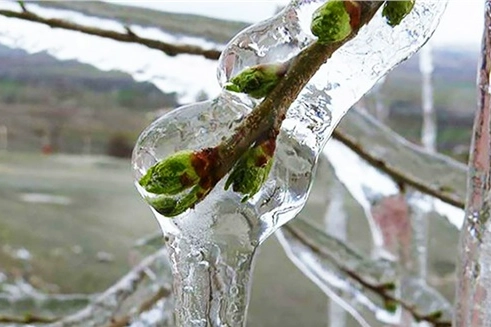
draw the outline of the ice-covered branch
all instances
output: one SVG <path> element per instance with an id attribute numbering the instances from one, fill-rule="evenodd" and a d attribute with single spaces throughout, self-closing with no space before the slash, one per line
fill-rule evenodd
<path id="1" fill-rule="evenodd" d="M 431 195 L 443 201 L 460 208 L 464 208 L 466 189 L 466 166 L 448 157 L 428 152 L 422 148 L 412 144 L 367 114 L 356 110 L 350 110 L 333 133 L 333 137 L 347 146 L 370 164 L 388 175 L 402 185 L 408 185 L 423 193 Z"/>
<path id="2" fill-rule="evenodd" d="M 369 261 L 342 242 L 322 232 L 303 219 L 296 219 L 282 229 L 280 240 L 292 260 L 308 275 L 317 275 L 318 282 L 329 288 L 331 292 L 336 291 L 344 291 L 353 300 L 343 305 L 350 312 L 364 308 L 381 316 L 381 312 L 385 311 L 389 314 L 400 306 L 410 313 L 416 321 L 425 321 L 437 327 L 451 326 L 451 307 L 448 303 L 437 291 L 426 285 L 422 285 L 415 281 L 406 281 L 403 287 L 407 288 L 404 293 L 414 295 L 400 298 L 394 294 L 395 280 L 398 273 L 392 262 L 383 260 Z"/>
<path id="3" fill-rule="evenodd" d="M 478 104 L 475 116 L 469 162 L 468 187 L 464 225 L 461 231 L 457 293 L 456 299 L 455 327 L 480 327 L 487 326 L 491 320 L 491 296 L 489 289 L 491 282 L 491 274 L 489 267 L 491 260 L 491 236 L 490 232 L 491 224 L 490 216 L 491 206 L 491 100 L 490 84 L 491 63 L 491 0 L 486 0 L 484 11 L 485 16 L 482 43 L 480 63 L 478 67 Z"/>
<path id="4" fill-rule="evenodd" d="M 139 315 L 149 310 L 154 306 L 155 306 L 157 302 L 164 298 L 170 297 L 171 293 L 170 288 L 166 287 L 160 287 L 156 293 L 146 300 L 145 299 L 134 313 L 134 315 Z M 110 327 L 124 327 L 129 325 L 132 321 L 133 315 L 126 315 L 122 317 L 113 320 L 109 326 Z"/>
<path id="5" fill-rule="evenodd" d="M 121 318 L 117 318 L 116 316 L 126 300 L 128 299 L 138 291 L 140 285 L 150 276 L 152 276 L 150 268 L 166 257 L 167 250 L 163 248 L 146 258 L 115 284 L 103 293 L 85 308 L 78 312 L 48 326 L 57 327 L 95 325 L 100 326 L 121 321 L 129 321 L 130 317 L 125 315 Z M 149 300 L 145 301 L 139 307 L 135 313 L 140 313 L 148 309 L 150 305 L 155 303 L 162 298 L 170 296 L 171 292 L 171 288 L 167 283 L 171 281 L 169 276 L 169 280 L 165 281 L 166 283 L 161 285 L 155 294 L 151 296 Z"/>
<path id="6" fill-rule="evenodd" d="M 49 18 L 43 17 L 29 10 L 24 6 L 20 12 L 11 10 L 0 9 L 0 15 L 9 18 L 14 18 L 46 25 L 52 28 L 57 28 L 80 32 L 86 34 L 100 37 L 107 38 L 121 42 L 140 44 L 152 49 L 159 50 L 170 56 L 175 56 L 179 54 L 186 54 L 203 56 L 208 59 L 217 60 L 221 52 L 214 49 L 205 49 L 201 47 L 193 45 L 179 45 L 139 36 L 130 29 L 126 28 L 126 33 L 123 33 L 91 26 L 87 26 L 61 19 Z"/>

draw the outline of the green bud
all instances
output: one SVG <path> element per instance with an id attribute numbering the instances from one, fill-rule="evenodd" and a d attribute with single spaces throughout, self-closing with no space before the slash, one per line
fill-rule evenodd
<path id="1" fill-rule="evenodd" d="M 264 64 L 247 68 L 231 79 L 229 83 L 225 87 L 225 89 L 233 92 L 244 93 L 248 94 L 255 98 L 263 98 L 269 94 L 279 82 L 286 72 L 286 64 Z"/>
<path id="2" fill-rule="evenodd" d="M 392 300 L 387 300 L 384 302 L 384 306 L 387 311 L 391 313 L 395 313 L 397 309 L 398 305 L 396 301 Z"/>
<path id="3" fill-rule="evenodd" d="M 273 161 L 271 156 L 262 144 L 251 148 L 241 157 L 233 169 L 226 182 L 225 189 L 228 189 L 232 184 L 232 189 L 236 192 L 244 194 L 243 203 L 258 192 L 266 180 L 271 169 Z"/>
<path id="4" fill-rule="evenodd" d="M 198 183 L 200 179 L 195 170 L 192 164 L 192 160 L 194 156 L 194 152 L 190 151 L 180 151 L 162 160 L 150 168 L 143 177 L 139 180 L 139 184 L 148 192 L 156 194 L 174 195 L 179 193 Z"/>
<path id="5" fill-rule="evenodd" d="M 343 0 L 332 0 L 327 2 L 316 10 L 313 15 L 311 25 L 311 32 L 318 37 L 318 42 L 322 44 L 329 44 L 334 42 L 341 41 L 348 37 L 352 31 L 352 28 L 350 23 L 351 19 L 348 11 Z"/>
<path id="6" fill-rule="evenodd" d="M 389 282 L 382 285 L 382 287 L 386 290 L 391 291 L 395 290 L 396 286 L 394 282 Z"/>
<path id="7" fill-rule="evenodd" d="M 393 27 L 399 25 L 402 20 L 410 13 L 414 6 L 416 0 L 390 0 L 385 2 L 382 14 L 382 16 L 386 18 L 388 24 Z"/>
<path id="8" fill-rule="evenodd" d="M 164 216 L 169 217 L 173 217 L 178 215 L 184 212 L 189 209 L 193 208 L 208 192 L 202 188 L 197 184 L 190 192 L 181 196 L 169 197 L 171 196 L 161 195 L 154 198 L 147 198 L 147 202 L 158 212 Z"/>

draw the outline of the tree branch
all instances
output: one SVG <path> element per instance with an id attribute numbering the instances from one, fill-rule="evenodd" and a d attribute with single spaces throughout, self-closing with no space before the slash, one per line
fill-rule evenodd
<path id="1" fill-rule="evenodd" d="M 350 110 L 333 133 L 333 138 L 337 139 L 347 146 L 371 164 L 402 184 L 406 184 L 424 193 L 429 194 L 447 203 L 463 208 L 465 201 L 466 170 L 465 166 L 447 157 L 427 153 L 419 147 L 409 144 L 387 128 L 366 115 Z M 138 37 L 132 30 L 127 28 L 127 33 L 122 33 L 81 25 L 58 19 L 43 18 L 27 10 L 20 12 L 5 10 L 0 10 L 0 15 L 39 23 L 56 28 L 66 29 L 119 41 L 144 45 L 152 49 L 160 50 L 169 55 L 188 54 L 201 55 L 209 59 L 217 59 L 221 53 L 217 50 L 207 50 L 191 45 L 176 45 L 163 42 L 157 40 Z M 380 142 L 384 143 L 384 153 L 377 152 L 373 144 L 380 146 Z M 283 106 L 286 104 L 275 103 Z"/>
<path id="2" fill-rule="evenodd" d="M 203 149 L 194 152 L 190 155 L 185 151 L 176 156 L 171 156 L 163 159 L 153 167 L 161 164 L 176 167 L 181 167 L 186 165 L 183 160 L 196 163 L 189 165 L 191 172 L 199 177 L 191 180 L 185 178 L 187 173 L 180 170 L 164 169 L 149 169 L 146 175 L 141 178 L 140 185 L 150 191 L 155 190 L 153 182 L 170 178 L 178 179 L 182 187 L 181 191 L 192 187 L 190 192 L 177 200 L 168 196 L 162 188 L 157 187 L 158 194 L 151 204 L 160 214 L 170 217 L 180 214 L 204 199 L 220 180 L 226 176 L 251 147 L 265 141 L 272 141 L 265 154 L 271 156 L 274 151 L 276 138 L 288 109 L 318 70 L 338 49 L 356 36 L 362 27 L 366 25 L 385 2 L 379 1 L 353 1 L 356 13 L 353 26 L 350 26 L 349 34 L 332 40 L 323 40 L 319 39 L 304 49 L 288 63 L 288 69 L 286 73 L 262 101 L 244 119 L 235 130 L 232 135 L 215 147 Z M 337 30 L 342 22 L 338 17 L 323 26 L 328 31 Z M 180 161 L 179 165 L 174 165 L 169 162 Z M 184 173 L 181 177 L 172 177 L 173 173 L 177 175 Z M 158 175 L 162 173 L 170 175 L 165 177 Z M 252 88 L 258 88 L 257 81 Z"/>
<path id="3" fill-rule="evenodd" d="M 126 300 L 138 290 L 143 281 L 147 279 L 147 272 L 150 267 L 166 256 L 167 252 L 165 248 L 160 249 L 160 250 L 144 259 L 140 264 L 135 267 L 116 283 L 85 308 L 75 314 L 66 317 L 48 326 L 51 327 L 61 327 L 85 325 L 90 325 L 89 321 L 93 321 L 93 325 L 99 326 L 111 323 L 124 301 Z M 162 285 L 158 293 L 159 297 L 157 300 L 152 296 L 156 303 L 158 300 L 171 294 L 171 288 L 167 285 Z M 142 305 L 139 310 L 143 310 L 146 308 Z M 146 300 L 143 304 L 148 303 Z"/>
<path id="4" fill-rule="evenodd" d="M 0 9 L 0 15 L 9 18 L 15 18 L 27 21 L 44 24 L 52 28 L 57 28 L 80 32 L 86 34 L 110 39 L 127 43 L 133 43 L 143 45 L 149 48 L 159 50 L 170 56 L 174 56 L 181 54 L 199 55 L 208 59 L 217 60 L 221 52 L 213 49 L 204 49 L 198 46 L 190 45 L 178 45 L 144 37 L 140 37 L 130 30 L 126 29 L 127 33 L 122 33 L 94 27 L 86 26 L 61 19 L 49 18 L 45 18 L 30 11 L 24 6 L 22 12 Z"/>
<path id="5" fill-rule="evenodd" d="M 329 248 L 326 243 L 321 246 L 314 239 L 313 235 L 306 233 L 306 230 L 315 229 L 307 221 L 300 219 L 296 219 L 282 227 L 282 230 L 287 233 L 315 254 L 320 257 L 324 258 L 336 266 L 339 271 L 357 283 L 363 288 L 372 292 L 378 296 L 384 303 L 394 305 L 399 305 L 409 312 L 413 316 L 416 321 L 425 321 L 436 327 L 450 327 L 452 322 L 442 320 L 440 316 L 443 312 L 437 312 L 433 314 L 421 314 L 414 305 L 405 301 L 405 299 L 399 298 L 393 295 L 393 289 L 395 285 L 391 283 L 376 284 L 370 280 L 370 276 L 365 276 L 360 271 L 350 268 L 354 266 L 353 260 L 353 256 L 354 251 L 341 242 L 336 240 L 333 241 L 338 248 Z M 341 261 L 332 254 L 339 253 L 349 253 L 350 255 L 342 261 Z M 329 237 L 327 234 L 322 233 L 322 237 Z M 338 247 L 343 247 L 342 252 Z"/>
<path id="6" fill-rule="evenodd" d="M 420 147 L 410 143 L 368 114 L 354 109 L 350 109 L 333 133 L 333 137 L 344 144 L 373 166 L 387 174 L 399 183 L 408 185 L 422 192 L 433 196 L 445 202 L 460 208 L 464 208 L 466 193 L 466 166 L 444 155 L 431 153 Z"/>
<path id="7" fill-rule="evenodd" d="M 49 318 L 36 315 L 35 315 L 28 314 L 21 317 L 11 316 L 6 316 L 0 315 L 0 324 L 2 323 L 15 324 L 45 324 L 53 322 L 57 320 L 57 318 Z"/>

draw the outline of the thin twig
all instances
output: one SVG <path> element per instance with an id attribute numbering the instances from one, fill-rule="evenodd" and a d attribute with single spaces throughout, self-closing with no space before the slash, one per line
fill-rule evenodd
<path id="1" fill-rule="evenodd" d="M 21 317 L 11 316 L 6 316 L 0 315 L 0 323 L 19 324 L 43 324 L 55 322 L 59 318 L 51 318 L 35 315 L 29 314 L 25 315 Z"/>
<path id="2" fill-rule="evenodd" d="M 380 296 L 384 303 L 395 303 L 399 305 L 409 312 L 413 316 L 416 321 L 425 321 L 436 327 L 451 327 L 451 322 L 447 321 L 440 321 L 439 318 L 432 315 L 426 315 L 419 313 L 413 305 L 407 303 L 402 299 L 395 297 L 391 292 L 391 288 L 387 284 L 375 285 L 369 282 L 362 276 L 361 276 L 354 270 L 349 269 L 335 260 L 330 253 L 328 253 L 318 246 L 307 236 L 290 225 L 288 223 L 282 227 L 303 244 L 311 249 L 315 253 L 323 257 L 327 258 L 331 261 L 337 263 L 337 268 L 365 288 Z"/>
<path id="3" fill-rule="evenodd" d="M 220 51 L 213 49 L 204 49 L 198 46 L 190 45 L 178 45 L 157 40 L 138 36 L 133 32 L 126 29 L 127 33 L 122 33 L 90 26 L 86 26 L 61 19 L 49 18 L 45 18 L 30 11 L 24 6 L 22 12 L 0 9 L 0 15 L 4 17 L 21 19 L 27 21 L 39 23 L 46 25 L 52 28 L 57 28 L 80 32 L 86 34 L 110 39 L 127 43 L 133 43 L 143 45 L 149 48 L 159 50 L 170 56 L 174 56 L 181 54 L 199 55 L 208 59 L 217 60 L 220 55 Z"/>
<path id="4" fill-rule="evenodd" d="M 85 308 L 74 314 L 66 317 L 61 320 L 54 323 L 49 327 L 57 327 L 78 326 L 86 323 L 92 319 L 96 319 L 99 324 L 103 321 L 107 323 L 111 322 L 122 303 L 138 290 L 141 283 L 148 278 L 146 271 L 157 261 L 166 256 L 167 250 L 163 248 L 155 253 L 142 260 L 140 264 L 135 267 L 122 278 L 98 297 L 94 302 L 90 304 Z M 165 294 L 170 294 L 170 289 L 165 288 Z"/>

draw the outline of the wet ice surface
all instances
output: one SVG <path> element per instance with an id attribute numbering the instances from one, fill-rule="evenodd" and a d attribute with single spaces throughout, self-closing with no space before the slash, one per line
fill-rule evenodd
<path id="1" fill-rule="evenodd" d="M 359 36 L 345 45 L 323 66 L 289 109 L 286 119 L 283 123 L 273 169 L 267 182 L 260 193 L 251 200 L 262 221 L 263 229 L 255 236 L 261 242 L 278 226 L 294 217 L 305 201 L 316 159 L 337 123 L 351 106 L 381 77 L 402 60 L 416 51 L 432 33 L 445 6 L 442 2 L 422 2 L 417 4 L 410 15 L 396 28 L 389 27 L 383 18 L 378 16 L 365 28 L 361 30 Z M 243 96 L 232 95 L 225 91 L 214 100 L 181 108 L 159 119 L 142 134 L 135 152 L 135 167 L 138 179 L 154 163 L 178 150 L 187 149 L 197 150 L 204 147 L 217 145 L 222 138 L 229 136 L 242 117 L 257 104 Z M 221 84 L 225 82 L 235 73 L 249 66 L 267 61 L 287 59 L 312 42 L 313 38 L 308 28 L 311 14 L 323 2 L 319 1 L 295 1 L 274 18 L 250 27 L 234 38 L 224 51 L 218 70 Z M 206 198 L 201 205 L 210 205 Z"/>

